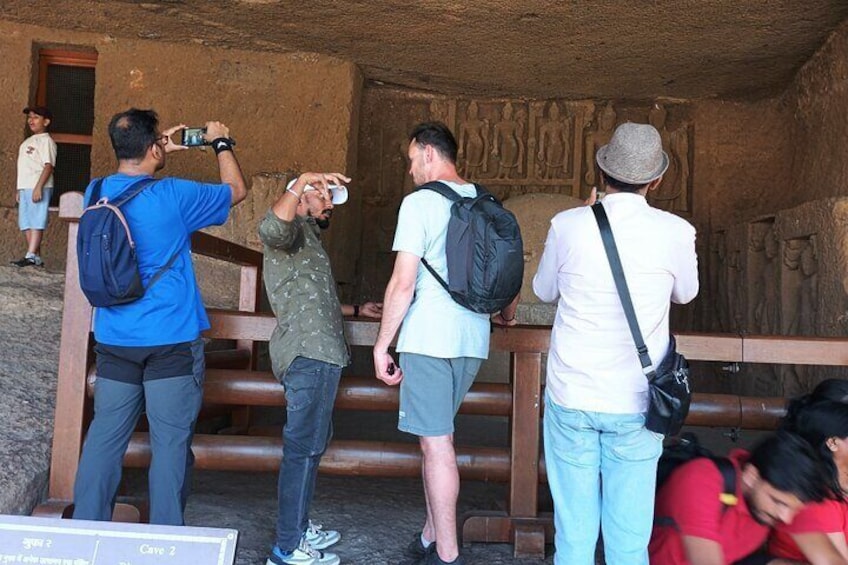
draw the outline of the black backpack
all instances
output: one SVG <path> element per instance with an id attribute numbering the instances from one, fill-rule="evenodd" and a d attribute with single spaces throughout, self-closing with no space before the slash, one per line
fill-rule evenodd
<path id="1" fill-rule="evenodd" d="M 473 197 L 462 197 L 444 183 L 436 181 L 419 186 L 418 190 L 425 189 L 432 190 L 453 201 L 446 239 L 446 252 L 448 276 L 447 282 L 439 276 L 426 260 L 422 260 L 423 264 L 457 303 L 477 313 L 497 313 L 508 305 L 520 291 L 524 272 L 523 244 L 518 223 L 513 214 L 504 208 L 498 200 L 482 186 L 475 184 L 477 195 Z"/>
<path id="2" fill-rule="evenodd" d="M 146 290 L 141 281 L 133 238 L 128 223 L 119 208 L 155 182 L 153 178 L 145 178 L 134 183 L 115 199 L 100 198 L 103 179 L 98 179 L 93 187 L 88 205 L 80 217 L 77 242 L 78 265 L 80 288 L 93 307 L 109 307 L 131 302 L 141 298 Z M 179 254 L 178 250 L 148 283 L 148 289 L 169 269 Z"/>
<path id="3" fill-rule="evenodd" d="M 703 446 L 695 435 L 690 432 L 682 434 L 673 444 L 665 447 L 658 463 L 657 472 L 656 490 L 658 491 L 677 468 L 690 461 L 697 458 L 708 458 L 715 464 L 722 476 L 723 484 L 719 499 L 722 503 L 723 513 L 728 507 L 737 505 L 736 488 L 736 470 L 731 461 L 726 457 L 715 456 L 711 451 Z M 676 527 L 675 521 L 671 517 L 655 516 L 654 521 L 654 526 L 667 526 Z"/>

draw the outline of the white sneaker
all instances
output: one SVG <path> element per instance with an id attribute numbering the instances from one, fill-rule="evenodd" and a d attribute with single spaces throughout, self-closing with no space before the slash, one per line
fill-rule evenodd
<path id="1" fill-rule="evenodd" d="M 314 565 L 338 565 L 342 562 L 337 554 L 329 552 L 324 552 L 314 548 L 306 539 L 305 534 L 300 543 L 299 549 L 305 553 L 312 556 L 315 560 Z"/>
<path id="2" fill-rule="evenodd" d="M 283 553 L 277 546 L 274 547 L 270 556 L 266 561 L 266 565 L 314 565 L 318 563 L 317 558 L 314 554 L 316 550 L 312 549 L 311 547 L 303 548 L 303 540 L 300 546 L 288 554 Z"/>
<path id="3" fill-rule="evenodd" d="M 309 520 L 309 523 L 304 535 L 306 540 L 314 549 L 321 550 L 325 549 L 339 542 L 341 538 L 340 532 L 330 530 L 324 530 L 322 525 Z"/>

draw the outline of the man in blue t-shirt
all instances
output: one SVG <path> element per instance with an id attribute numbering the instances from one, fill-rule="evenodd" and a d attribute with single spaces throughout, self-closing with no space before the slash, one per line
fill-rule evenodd
<path id="1" fill-rule="evenodd" d="M 204 354 L 200 332 L 210 328 L 192 266 L 190 239 L 193 231 L 226 222 L 230 207 L 244 200 L 248 190 L 233 150 L 228 128 L 218 121 L 207 122 L 205 138 L 210 141 L 216 155 L 221 184 L 209 184 L 173 178 L 159 179 L 121 207 L 135 241 L 139 269 L 146 291 L 143 297 L 127 304 L 95 309 L 94 325 L 97 378 L 94 387 L 94 415 L 85 440 L 75 482 L 73 518 L 111 521 L 114 501 L 120 480 L 124 453 L 141 411 L 145 411 L 149 422 L 152 456 L 149 474 L 151 524 L 184 525 L 183 515 L 193 457 L 190 447 L 195 423 L 201 404 L 204 373 Z M 186 126 L 180 125 L 160 132 L 156 112 L 133 108 L 115 115 L 109 123 L 109 134 L 118 162 L 118 172 L 103 179 L 99 197 L 113 199 L 141 180 L 150 178 L 165 166 L 167 153 L 188 148 L 173 142 L 171 136 Z M 151 278 L 170 262 L 162 275 L 151 284 Z M 88 185 L 85 202 L 90 205 L 92 185 Z"/>

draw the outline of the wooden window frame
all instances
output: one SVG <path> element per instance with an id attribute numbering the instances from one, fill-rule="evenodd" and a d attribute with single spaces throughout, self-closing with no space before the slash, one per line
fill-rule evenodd
<path id="1" fill-rule="evenodd" d="M 49 65 L 77 67 L 95 68 L 99 56 L 96 52 L 61 50 L 63 49 L 41 49 L 38 53 L 38 82 L 36 94 L 36 105 L 46 105 L 47 95 L 47 74 Z M 91 146 L 93 142 L 93 135 L 58 133 L 51 133 L 51 137 L 58 143 L 66 143 Z"/>

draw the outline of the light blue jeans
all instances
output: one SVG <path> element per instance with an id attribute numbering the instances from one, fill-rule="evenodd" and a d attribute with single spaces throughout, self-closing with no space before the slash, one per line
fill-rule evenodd
<path id="1" fill-rule="evenodd" d="M 611 414 L 573 410 L 557 405 L 546 395 L 546 410 L 544 416 L 544 441 L 547 476 L 554 503 L 555 539 L 555 565 L 593 565 L 599 529 L 603 532 L 605 562 L 609 565 L 648 565 L 648 546 L 652 529 L 657 462 L 662 451 L 662 436 L 644 428 L 644 414 Z"/>

